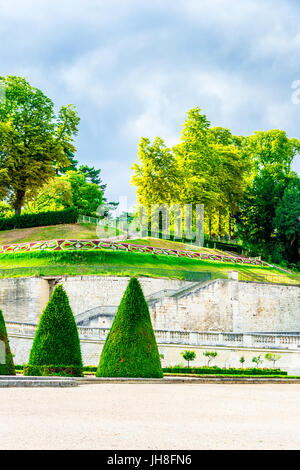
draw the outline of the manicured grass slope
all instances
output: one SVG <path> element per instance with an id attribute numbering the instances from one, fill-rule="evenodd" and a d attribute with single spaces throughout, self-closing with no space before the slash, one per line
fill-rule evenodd
<path id="1" fill-rule="evenodd" d="M 213 261 L 192 259 L 142 253 L 134 253 L 110 250 L 96 251 L 91 250 L 83 251 L 75 251 L 69 252 L 65 251 L 51 252 L 47 251 L 9 254 L 0 254 L 0 277 L 18 277 L 40 275 L 44 276 L 53 275 L 120 275 L 162 277 L 195 280 L 200 280 L 203 274 L 210 273 L 212 279 L 217 278 L 227 278 L 228 271 L 235 270 L 239 271 L 240 279 L 265 281 L 267 282 L 300 283 L 300 276 L 283 273 L 274 268 Z"/>
<path id="2" fill-rule="evenodd" d="M 9 244 L 57 239 L 93 239 L 101 237 L 105 238 L 111 235 L 111 228 L 106 232 L 103 228 L 99 235 L 96 234 L 96 224 L 80 223 L 78 224 L 66 224 L 43 227 L 33 227 L 31 228 L 0 231 L 0 245 Z"/>

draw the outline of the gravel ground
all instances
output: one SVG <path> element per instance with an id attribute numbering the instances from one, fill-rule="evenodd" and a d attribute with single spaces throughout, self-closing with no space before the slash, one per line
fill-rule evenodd
<path id="1" fill-rule="evenodd" d="M 84 385 L 74 388 L 0 389 L 0 449 L 88 449 L 127 450 L 149 449 L 153 450 L 204 449 L 300 449 L 300 385 L 273 385 L 169 384 L 164 385 L 140 384 L 103 384 L 99 385 Z"/>

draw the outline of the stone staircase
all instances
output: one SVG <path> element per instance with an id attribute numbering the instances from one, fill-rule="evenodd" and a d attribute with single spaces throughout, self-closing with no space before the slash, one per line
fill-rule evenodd
<path id="1" fill-rule="evenodd" d="M 149 307 L 150 308 L 155 308 L 155 305 L 164 301 L 164 299 L 170 298 L 175 299 L 173 300 L 192 294 L 196 290 L 214 281 L 204 280 L 205 281 L 190 282 L 188 286 L 181 287 L 177 289 L 164 289 L 156 292 L 145 297 Z M 76 323 L 80 326 L 89 326 L 90 322 L 100 318 L 104 318 L 112 323 L 118 308 L 118 306 L 114 305 L 112 306 L 100 306 L 90 309 L 75 316 Z"/>

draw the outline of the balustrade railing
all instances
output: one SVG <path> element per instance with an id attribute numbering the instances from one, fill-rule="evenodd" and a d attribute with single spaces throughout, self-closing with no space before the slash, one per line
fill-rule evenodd
<path id="1" fill-rule="evenodd" d="M 296 349 L 300 348 L 300 335 L 286 333 L 282 334 L 278 333 L 240 333 L 202 332 L 171 330 L 161 330 L 155 330 L 156 339 L 159 344 L 178 344 L 190 346 L 219 346 L 234 347 L 265 348 Z M 25 337 L 33 337 L 36 331 L 37 326 L 35 324 L 16 322 L 7 322 L 6 324 L 9 335 Z M 105 341 L 109 332 L 109 328 L 94 328 L 78 327 L 79 337 L 83 340 L 96 340 Z"/>

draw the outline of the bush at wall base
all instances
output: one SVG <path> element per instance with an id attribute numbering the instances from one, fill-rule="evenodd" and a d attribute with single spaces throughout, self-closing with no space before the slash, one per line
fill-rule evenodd
<path id="1" fill-rule="evenodd" d="M 287 372 L 280 369 L 258 368 L 221 368 L 216 366 L 212 367 L 183 367 L 179 365 L 177 366 L 167 367 L 163 369 L 163 373 L 184 374 L 207 375 L 279 375 L 286 376 Z"/>
<path id="2" fill-rule="evenodd" d="M 16 375 L 15 370 L 13 359 L 9 344 L 5 322 L 3 314 L 1 310 L 0 311 L 0 341 L 4 342 L 5 348 L 5 364 L 0 364 L 0 375 Z"/>
<path id="3" fill-rule="evenodd" d="M 82 366 L 77 366 L 69 365 L 71 366 L 57 365 L 49 365 L 45 366 L 31 365 L 25 365 L 22 373 L 26 376 L 55 376 L 78 377 L 83 377 Z"/>
<path id="4" fill-rule="evenodd" d="M 102 352 L 99 365 L 96 374 L 97 377 L 120 377 L 143 378 L 161 378 L 163 374 L 158 350 L 149 312 L 148 306 L 139 282 L 136 278 L 132 278 L 129 283 L 118 309 L 116 316 L 109 334 L 107 338 Z"/>
<path id="5" fill-rule="evenodd" d="M 55 289 L 41 317 L 35 336 L 29 358 L 29 362 L 24 372 L 27 375 L 69 375 L 82 376 L 82 361 L 79 337 L 77 327 L 73 313 L 71 309 L 67 295 L 62 285 L 58 285 Z"/>

